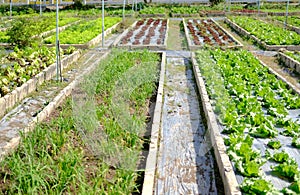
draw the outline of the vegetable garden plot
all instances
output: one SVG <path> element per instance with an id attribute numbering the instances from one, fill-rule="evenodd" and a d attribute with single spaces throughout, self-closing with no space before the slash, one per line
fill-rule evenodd
<path id="1" fill-rule="evenodd" d="M 300 16 L 289 16 L 287 21 L 287 25 L 288 29 L 292 30 L 298 33 L 299 35 L 300 33 Z M 283 24 L 284 24 L 285 20 L 286 17 L 280 16 L 276 16 L 278 17 L 274 17 L 274 19 L 279 21 Z"/>
<path id="2" fill-rule="evenodd" d="M 187 39 L 190 50 L 193 50 L 201 48 L 205 45 L 230 48 L 237 47 L 241 47 L 242 45 L 235 39 L 224 29 L 217 24 L 213 19 L 189 19 L 186 24 L 184 20 L 184 26 Z"/>
<path id="3" fill-rule="evenodd" d="M 48 31 L 55 30 L 56 24 L 55 18 L 47 17 L 37 17 L 31 18 L 23 17 L 25 18 L 18 19 L 14 19 L 10 26 L 10 27 L 14 28 L 14 23 L 19 23 L 19 22 L 23 23 L 24 22 L 28 22 L 31 26 L 30 25 L 31 30 L 31 34 L 36 35 L 45 35 L 50 33 L 52 33 Z M 59 27 L 61 27 L 77 21 L 79 20 L 79 18 L 71 17 L 61 17 L 59 20 Z M 10 36 L 8 35 L 8 31 L 7 29 L 4 31 L 0 32 L 0 43 L 9 43 L 10 41 Z"/>
<path id="4" fill-rule="evenodd" d="M 228 14 L 233 15 L 245 15 L 249 16 L 253 15 L 257 15 L 259 14 L 261 16 L 267 16 L 267 13 L 259 12 L 256 10 L 244 9 L 240 9 L 242 10 L 233 10 Z"/>
<path id="5" fill-rule="evenodd" d="M 166 17 L 167 9 L 164 7 L 147 7 L 139 11 L 139 16 L 144 17 Z"/>
<path id="6" fill-rule="evenodd" d="M 205 11 L 200 11 L 199 14 L 201 17 L 212 17 L 221 16 L 225 16 L 225 12 L 224 11 L 212 10 L 203 10 Z"/>
<path id="7" fill-rule="evenodd" d="M 60 43 L 62 47 L 68 47 L 72 45 L 76 47 L 83 48 L 85 49 L 94 45 L 102 40 L 102 36 L 101 34 L 102 30 L 101 26 L 102 22 L 101 18 L 99 18 L 95 20 L 86 20 L 79 23 L 71 26 L 62 31 L 59 36 L 60 36 Z M 106 17 L 105 20 L 105 35 L 111 33 L 113 29 L 115 29 L 121 20 L 121 18 L 115 17 Z M 55 35 L 52 36 L 47 38 L 46 37 L 45 42 L 47 44 L 54 44 L 56 39 Z"/>
<path id="8" fill-rule="evenodd" d="M 300 35 L 293 31 L 284 29 L 283 27 L 280 27 L 268 22 L 253 18 L 240 16 L 230 17 L 230 19 L 225 18 L 225 22 L 229 24 L 233 29 L 237 31 L 243 35 L 254 39 L 257 43 L 263 47 L 268 50 L 277 50 L 281 48 L 285 48 L 289 50 L 300 50 Z"/>
<path id="9" fill-rule="evenodd" d="M 173 18 L 174 17 L 199 17 L 199 13 L 200 7 L 172 7 L 170 11 Z"/>
<path id="10" fill-rule="evenodd" d="M 44 46 L 37 49 L 35 48 L 28 48 L 24 50 L 15 49 L 15 51 L 5 55 L 1 56 L 0 67 L 0 117 L 4 115 L 6 111 L 12 108 L 19 101 L 20 101 L 30 93 L 34 91 L 38 85 L 41 85 L 44 81 L 49 80 L 56 74 L 55 53 L 55 48 L 49 48 Z M 81 53 L 75 50 L 75 48 L 71 48 L 62 51 L 62 59 L 61 61 L 62 65 L 62 69 L 66 67 L 78 59 Z"/>
<path id="11" fill-rule="evenodd" d="M 160 55 L 147 51 L 127 52 L 114 50 L 110 56 L 96 65 L 94 71 L 83 79 L 82 85 L 78 86 L 74 92 L 73 102 L 69 101 L 63 106 L 62 111 L 47 122 L 38 126 L 34 131 L 23 136 L 22 142 L 16 151 L 1 162 L 1 187 L 0 192 L 11 194 L 17 193 L 26 194 L 34 194 L 38 193 L 47 194 L 71 193 L 82 194 L 130 194 L 137 192 L 138 184 L 137 179 L 140 174 L 137 170 L 137 162 L 143 147 L 143 134 L 149 119 L 148 111 L 151 98 L 155 93 L 157 77 L 159 71 Z M 131 110 L 124 115 L 119 113 L 119 104 Z M 89 94 L 82 101 L 76 95 Z M 120 97 L 124 98 L 124 102 L 113 101 Z M 97 124 L 97 128 L 93 128 L 93 124 Z M 76 90 L 83 92 L 77 94 Z M 27 177 L 29 171 L 31 175 Z"/>
<path id="12" fill-rule="evenodd" d="M 237 178 L 241 186 L 243 192 L 251 194 L 260 194 L 264 193 L 277 194 L 283 193 L 290 194 L 293 190 L 294 194 L 299 194 L 300 180 L 299 181 L 300 172 L 299 168 L 300 162 L 299 138 L 300 130 L 299 116 L 300 112 L 300 101 L 299 94 L 294 94 L 283 81 L 277 79 L 274 75 L 269 73 L 268 68 L 262 66 L 258 60 L 249 52 L 243 50 L 233 51 L 210 50 L 197 52 L 197 61 L 206 85 L 210 99 L 219 122 L 219 128 L 224 138 L 227 149 L 227 153 L 234 165 Z"/>
<path id="13" fill-rule="evenodd" d="M 129 30 L 124 32 L 121 36 L 121 40 L 118 44 L 119 47 L 139 48 L 160 49 L 166 49 L 167 38 L 168 24 L 168 20 L 166 19 L 155 19 L 151 18 L 149 19 L 144 19 L 140 20 L 132 25 L 132 26 Z"/>
<path id="14" fill-rule="evenodd" d="M 287 22 L 289 24 L 293 26 L 300 27 L 300 16 L 289 16 Z M 276 16 L 278 17 L 273 17 L 273 18 L 282 22 L 285 22 L 286 17 L 284 16 L 285 17 L 281 16 Z"/>

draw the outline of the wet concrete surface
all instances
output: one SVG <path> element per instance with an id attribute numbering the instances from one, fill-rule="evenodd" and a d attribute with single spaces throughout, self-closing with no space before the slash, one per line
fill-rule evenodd
<path id="1" fill-rule="evenodd" d="M 164 101 L 162 113 L 162 118 L 160 147 L 157 165 L 157 177 L 155 187 L 155 194 L 170 194 L 174 195 L 179 194 L 217 194 L 217 190 L 214 169 L 214 160 L 210 151 L 211 145 L 207 140 L 205 128 L 200 113 L 200 106 L 192 69 L 189 60 L 190 52 L 180 52 L 180 55 L 176 55 L 176 51 L 169 51 L 167 54 L 166 77 L 164 89 Z"/>

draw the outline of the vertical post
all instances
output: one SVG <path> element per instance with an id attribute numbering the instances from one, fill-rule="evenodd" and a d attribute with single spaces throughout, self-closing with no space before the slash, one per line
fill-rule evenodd
<path id="1" fill-rule="evenodd" d="M 12 16 L 12 0 L 10 0 L 10 19 Z"/>
<path id="2" fill-rule="evenodd" d="M 229 0 L 228 12 L 230 12 L 231 0 Z"/>
<path id="3" fill-rule="evenodd" d="M 126 0 L 123 1 L 123 5 L 122 18 L 122 22 L 126 21 L 125 20 L 125 6 Z"/>
<path id="4" fill-rule="evenodd" d="M 134 11 L 134 0 L 132 0 L 132 11 Z"/>
<path id="5" fill-rule="evenodd" d="M 58 27 L 59 20 L 58 11 L 59 13 L 58 5 L 58 1 L 60 0 L 56 0 L 56 74 L 57 72 L 56 76 L 56 80 L 58 81 L 60 80 L 60 76 L 61 72 L 60 74 L 59 61 L 60 58 L 59 53 L 60 55 L 59 50 L 59 32 Z"/>
<path id="6" fill-rule="evenodd" d="M 40 4 L 40 8 L 39 6 L 40 10 L 40 16 L 42 16 L 42 0 L 40 0 L 39 2 Z"/>
<path id="7" fill-rule="evenodd" d="M 104 0 L 102 0 L 102 49 L 104 46 L 104 29 L 105 31 L 104 26 Z"/>
<path id="8" fill-rule="evenodd" d="M 287 0 L 286 9 L 286 15 L 284 24 L 285 28 L 287 28 L 287 24 L 288 14 L 289 0 Z"/>
<path id="9" fill-rule="evenodd" d="M 259 16 L 260 12 L 260 0 L 257 1 L 258 14 Z"/>

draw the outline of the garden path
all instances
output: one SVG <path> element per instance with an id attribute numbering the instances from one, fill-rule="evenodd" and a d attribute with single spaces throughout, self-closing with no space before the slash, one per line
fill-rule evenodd
<path id="1" fill-rule="evenodd" d="M 190 52 L 180 51 L 167 52 L 167 57 L 165 81 L 161 125 L 161 134 L 160 147 L 157 165 L 157 174 L 155 194 L 170 194 L 174 195 L 179 194 L 217 194 L 217 191 L 213 156 L 210 150 L 212 147 L 208 141 L 209 139 L 206 135 L 206 129 L 202 120 L 198 94 L 190 61 L 189 62 Z"/>

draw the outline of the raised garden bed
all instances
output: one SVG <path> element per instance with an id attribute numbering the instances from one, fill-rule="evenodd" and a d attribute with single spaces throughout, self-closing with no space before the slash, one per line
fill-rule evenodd
<path id="1" fill-rule="evenodd" d="M 135 48 L 146 48 L 155 50 L 166 49 L 167 38 L 168 26 L 168 20 L 166 19 L 155 19 L 151 18 L 149 19 L 143 19 L 136 22 L 127 30 L 115 41 L 114 45 L 117 45 L 118 47 Z"/>
<path id="2" fill-rule="evenodd" d="M 55 30 L 56 23 L 55 18 L 47 17 L 43 17 L 39 18 L 35 17 L 33 18 L 29 18 L 27 19 L 34 22 L 35 26 L 32 27 L 32 31 L 34 31 L 35 32 L 31 34 L 35 34 L 38 36 L 49 36 L 49 35 L 54 33 L 56 29 Z M 78 22 L 79 19 L 74 17 L 61 17 L 59 23 L 59 29 L 60 31 L 73 24 L 77 24 L 75 23 Z M 5 31 L 0 32 L 0 45 L 6 46 L 9 41 L 10 38 L 7 34 L 6 28 Z M 21 22 L 24 22 L 27 18 L 23 17 Z M 19 22 L 18 19 L 15 19 L 14 22 Z M 11 28 L 13 25 L 12 23 Z M 39 33 L 42 32 L 44 33 Z"/>
<path id="3" fill-rule="evenodd" d="M 287 30 L 275 25 L 267 23 L 267 22 L 252 18 L 246 17 L 231 17 L 231 19 L 226 18 L 225 21 L 229 26 L 242 35 L 251 38 L 261 46 L 268 50 L 275 51 L 283 48 L 294 51 L 296 50 L 300 50 L 300 35 L 293 31 Z"/>
<path id="4" fill-rule="evenodd" d="M 279 52 L 278 55 L 280 61 L 286 66 L 292 69 L 298 73 L 300 74 L 300 54 L 299 52 L 293 53 L 295 52 L 286 51 L 284 52 Z"/>
<path id="5" fill-rule="evenodd" d="M 172 17 L 199 17 L 199 11 L 200 7 L 172 7 L 170 11 Z"/>
<path id="6" fill-rule="evenodd" d="M 220 16 L 224 16 L 227 14 L 223 11 L 222 11 L 206 10 L 208 11 L 203 10 L 205 11 L 200 11 L 199 14 L 201 17 L 211 17 Z"/>
<path id="7" fill-rule="evenodd" d="M 38 51 L 31 51 L 30 55 L 26 56 L 24 51 L 19 51 L 11 53 L 7 55 L 5 63 L 1 65 L 1 71 L 0 90 L 1 94 L 0 99 L 0 118 L 10 109 L 14 107 L 16 103 L 20 101 L 24 98 L 29 94 L 37 89 L 37 86 L 41 85 L 45 81 L 52 79 L 56 74 L 55 52 L 55 50 L 41 47 Z M 61 63 L 62 70 L 79 59 L 80 55 L 80 51 L 70 51 L 70 54 L 67 54 L 62 58 Z"/>
<path id="8" fill-rule="evenodd" d="M 300 17 L 298 16 L 289 16 L 288 21 L 287 28 L 296 32 L 299 34 L 300 34 Z M 287 17 L 278 16 L 273 19 L 275 19 L 281 22 L 282 25 L 284 25 L 285 19 Z"/>
<path id="9" fill-rule="evenodd" d="M 285 16 L 286 14 L 286 12 L 270 12 L 266 10 L 264 10 L 265 12 L 266 13 L 270 16 Z M 296 16 L 300 15 L 300 12 L 296 11 L 289 11 L 289 16 Z"/>
<path id="10" fill-rule="evenodd" d="M 231 35 L 223 28 L 219 25 L 212 19 L 190 19 L 186 21 L 188 22 L 183 21 L 188 44 L 190 50 L 195 50 L 204 47 L 205 45 L 217 47 L 230 48 L 242 47 L 242 44 L 240 43 Z"/>
<path id="11" fill-rule="evenodd" d="M 94 20 L 83 21 L 75 25 L 73 25 L 67 28 L 60 33 L 60 45 L 62 48 L 66 48 L 70 46 L 74 46 L 74 47 L 82 49 L 86 49 L 95 45 L 101 41 L 102 39 L 101 18 Z M 121 20 L 121 18 L 114 18 L 106 17 L 105 20 L 105 36 L 110 33 L 115 29 L 116 29 L 119 24 Z M 45 39 L 45 43 L 49 46 L 54 46 L 56 37 L 54 35 Z"/>
<path id="12" fill-rule="evenodd" d="M 229 13 L 225 13 L 231 15 L 240 15 L 247 16 L 251 16 L 255 15 L 264 16 L 264 17 L 267 16 L 267 13 L 261 12 L 259 12 L 256 10 L 240 9 L 242 10 L 233 10 Z"/>
<path id="13" fill-rule="evenodd" d="M 196 78 L 206 116 L 208 121 L 214 147 L 219 155 L 216 156 L 220 170 L 224 170 L 225 176 L 221 173 L 225 187 L 231 193 L 238 188 L 236 181 L 239 183 L 242 191 L 247 194 L 260 194 L 265 193 L 276 194 L 280 191 L 285 194 L 291 194 L 293 190 L 295 194 L 299 194 L 299 176 L 300 172 L 299 167 L 300 162 L 299 153 L 299 144 L 300 125 L 297 119 L 300 112 L 300 104 L 299 91 L 294 91 L 293 87 L 278 75 L 273 75 L 274 72 L 261 62 L 254 57 L 251 53 L 243 50 L 238 51 L 204 50 L 197 53 L 197 62 L 193 61 L 198 78 Z M 232 175 L 228 175 L 232 168 L 227 163 L 228 155 L 234 167 L 235 179 Z M 203 99 L 206 94 L 208 94 L 205 99 Z M 206 85 L 207 91 L 203 85 Z M 224 142 L 226 146 L 224 149 Z"/>
<path id="14" fill-rule="evenodd" d="M 156 17 L 163 18 L 167 16 L 166 11 L 167 13 L 167 9 L 164 7 L 147 7 L 139 11 L 139 16 L 143 18 L 147 18 Z"/>

